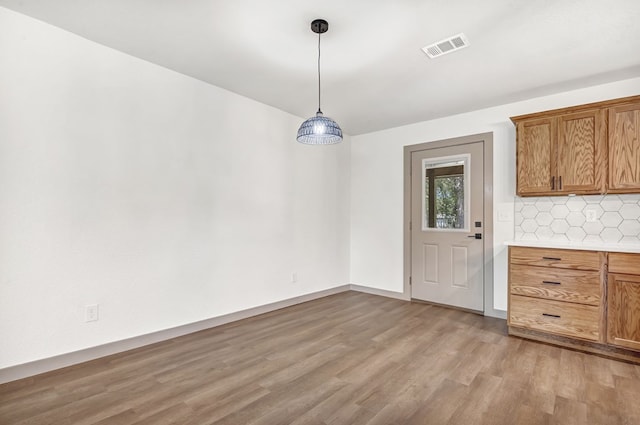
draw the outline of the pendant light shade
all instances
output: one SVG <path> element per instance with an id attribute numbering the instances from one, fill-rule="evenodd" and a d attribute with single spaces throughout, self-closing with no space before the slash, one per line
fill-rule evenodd
<path id="1" fill-rule="evenodd" d="M 323 115 L 322 112 L 318 112 L 315 116 L 308 119 L 301 124 L 297 134 L 297 141 L 306 144 L 334 144 L 342 141 L 342 131 L 337 123 L 332 119 Z"/>
<path id="2" fill-rule="evenodd" d="M 342 141 L 342 131 L 338 124 L 332 119 L 323 115 L 320 105 L 321 94 L 320 63 L 320 35 L 328 30 L 328 25 L 327 21 L 320 19 L 316 19 L 311 24 L 311 30 L 318 35 L 318 110 L 315 116 L 308 119 L 302 123 L 297 133 L 297 141 L 304 144 L 319 145 L 334 144 Z"/>

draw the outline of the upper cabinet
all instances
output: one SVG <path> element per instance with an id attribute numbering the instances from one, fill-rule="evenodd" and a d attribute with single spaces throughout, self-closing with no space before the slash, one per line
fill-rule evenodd
<path id="1" fill-rule="evenodd" d="M 627 98 L 520 116 L 511 118 L 516 125 L 517 135 L 517 195 L 522 196 L 540 196 L 576 194 L 597 194 L 609 192 L 640 192 L 640 103 L 640 96 Z"/>
<path id="2" fill-rule="evenodd" d="M 632 192 L 640 192 L 640 102 L 633 104 L 609 108 L 609 192 L 615 193 Z"/>
<path id="3" fill-rule="evenodd" d="M 606 175 L 606 154 L 605 111 L 591 110 L 583 112 L 544 117 L 536 117 L 515 121 L 517 126 L 517 191 L 519 196 L 559 195 L 572 193 L 581 194 L 601 193 L 605 189 Z"/>

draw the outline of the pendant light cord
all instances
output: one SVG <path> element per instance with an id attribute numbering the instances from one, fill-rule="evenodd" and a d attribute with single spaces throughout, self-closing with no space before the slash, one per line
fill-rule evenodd
<path id="1" fill-rule="evenodd" d="M 322 113 L 321 108 L 321 89 L 320 70 L 320 40 L 321 34 L 322 33 L 318 32 L 318 113 Z"/>

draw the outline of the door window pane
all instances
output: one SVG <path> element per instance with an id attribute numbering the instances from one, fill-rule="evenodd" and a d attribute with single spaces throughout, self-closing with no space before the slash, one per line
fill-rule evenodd
<path id="1" fill-rule="evenodd" d="M 468 228 L 466 214 L 468 203 L 468 194 L 466 189 L 465 172 L 468 176 L 468 156 L 441 158 L 423 160 L 423 174 L 424 178 L 423 191 L 424 196 L 423 221 L 423 230 L 432 229 L 441 229 L 462 230 Z"/>

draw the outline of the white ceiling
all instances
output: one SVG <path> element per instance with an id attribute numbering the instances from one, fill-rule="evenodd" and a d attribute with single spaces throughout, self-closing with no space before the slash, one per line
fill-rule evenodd
<path id="1" fill-rule="evenodd" d="M 322 110 L 337 121 L 346 133 L 354 135 L 567 90 L 640 76 L 640 0 L 331 0 L 0 0 L 1 6 L 29 15 L 97 42 L 306 118 L 315 114 L 317 103 L 317 37 L 308 27 L 314 17 L 329 20 L 329 32 L 322 36 Z M 420 48 L 462 31 L 467 35 L 471 47 L 431 60 Z"/>

